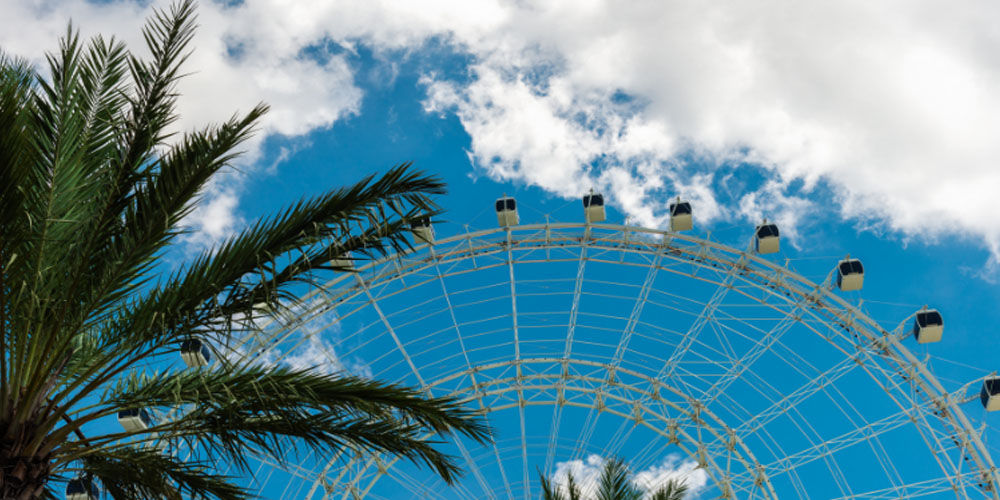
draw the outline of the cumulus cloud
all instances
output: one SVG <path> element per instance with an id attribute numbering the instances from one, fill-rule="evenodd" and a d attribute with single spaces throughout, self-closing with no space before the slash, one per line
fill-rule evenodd
<path id="1" fill-rule="evenodd" d="M 685 483 L 689 489 L 688 497 L 696 497 L 701 490 L 707 485 L 708 477 L 706 472 L 697 466 L 696 462 L 692 460 L 684 460 L 680 455 L 670 454 L 659 463 L 637 472 L 633 476 L 634 483 L 647 492 L 647 496 L 670 480 L 679 480 Z M 566 492 L 567 477 L 571 473 L 586 498 L 590 498 L 597 489 L 601 471 L 607 459 L 593 453 L 583 460 L 574 460 L 557 463 L 556 470 L 551 479 L 556 486 Z"/>
<path id="2" fill-rule="evenodd" d="M 798 222 L 811 191 L 821 182 L 833 189 L 840 215 L 924 238 L 956 233 L 978 237 L 996 256 L 1000 234 L 993 195 L 1000 187 L 1000 143 L 992 137 L 1000 125 L 1000 95 L 990 91 L 1000 83 L 1000 64 L 995 55 L 1000 44 L 991 23 L 1000 7 L 988 2 L 965 1 L 961 10 L 927 2 L 842 2 L 820 5 L 786 1 L 755 3 L 553 1 L 508 5 L 507 23 L 464 42 L 477 57 L 468 79 L 428 78 L 427 110 L 455 112 L 472 136 L 472 159 L 493 178 L 533 184 L 564 196 L 577 196 L 587 184 L 603 187 L 626 213 L 644 223 L 662 224 L 666 199 L 676 193 L 695 199 L 699 219 L 768 217 L 791 224 Z M 768 181 L 728 203 L 716 198 L 719 179 L 744 165 L 766 169 Z M 797 180 L 802 187 L 798 195 L 787 187 Z"/>
<path id="3" fill-rule="evenodd" d="M 1000 41 L 992 22 L 1000 16 L 1000 3 L 972 0 L 956 5 L 925 1 L 804 3 L 790 0 L 694 2 L 680 0 L 636 2 L 541 0 L 530 2 L 281 2 L 277 0 L 245 0 L 236 4 L 204 2 L 200 9 L 201 30 L 181 106 L 188 124 L 220 119 L 264 99 L 275 108 L 263 126 L 265 133 L 296 136 L 359 112 L 361 93 L 349 60 L 357 47 L 366 46 L 388 62 L 419 50 L 430 40 L 441 42 L 471 62 L 457 74 L 431 66 L 424 68 L 427 110 L 457 115 L 471 137 L 470 159 L 491 178 L 538 186 L 563 197 L 576 196 L 592 186 L 604 190 L 614 204 L 640 224 L 663 225 L 669 200 L 679 194 L 694 201 L 699 222 L 763 217 L 795 225 L 810 208 L 808 200 L 818 184 L 831 191 L 840 217 L 929 240 L 948 233 L 976 238 L 996 256 L 1000 256 L 1000 220 L 993 216 L 1000 187 L 1000 142 L 993 137 L 1000 128 Z M 90 32 L 117 33 L 136 45 L 138 32 L 122 32 L 150 9 L 127 1 L 38 0 L 7 5 L 0 21 L 0 43 L 10 51 L 38 58 L 71 18 Z M 762 176 L 764 181 L 744 184 L 736 195 L 724 194 L 725 179 Z"/>
<path id="4" fill-rule="evenodd" d="M 176 130 L 185 131 L 227 119 L 237 110 L 247 111 L 261 101 L 273 107 L 260 126 L 264 134 L 300 135 L 317 128 L 329 126 L 338 119 L 358 112 L 362 93 L 355 83 L 347 52 L 332 50 L 323 32 L 301 36 L 297 24 L 288 24 L 297 15 L 275 2 L 252 1 L 234 5 L 200 2 L 197 12 L 198 31 L 191 45 L 192 51 L 185 67 L 188 73 L 181 81 L 178 108 L 181 118 Z M 56 50 L 55 39 L 64 35 L 69 20 L 84 38 L 98 33 L 124 40 L 130 48 L 142 54 L 145 46 L 140 29 L 142 23 L 155 9 L 168 10 L 172 2 L 167 0 L 149 2 L 65 0 L 15 2 L 5 5 L 4 16 L 0 17 L 0 44 L 6 51 L 28 58 L 42 69 L 45 52 Z M 252 154 L 259 143 L 251 145 Z"/>

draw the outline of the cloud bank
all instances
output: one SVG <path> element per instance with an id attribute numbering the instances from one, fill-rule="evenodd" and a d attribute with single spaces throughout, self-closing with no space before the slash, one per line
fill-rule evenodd
<path id="1" fill-rule="evenodd" d="M 1000 123 L 1000 57 L 1000 39 L 991 25 L 999 6 L 985 2 L 962 2 L 962 8 L 926 2 L 842 2 L 820 5 L 797 2 L 566 2 L 553 1 L 506 8 L 506 20 L 492 31 L 464 41 L 477 58 L 467 82 L 428 77 L 428 110 L 456 112 L 472 137 L 471 156 L 491 177 L 536 185 L 563 196 L 575 196 L 593 184 L 609 191 L 626 213 L 644 224 L 663 224 L 667 200 L 677 193 L 695 201 L 700 219 L 771 217 L 795 225 L 817 183 L 831 188 L 840 216 L 920 237 L 959 233 L 979 237 L 997 255 L 1000 232 L 993 193 L 1000 189 L 1000 142 L 994 138 Z M 725 178 L 756 167 L 764 170 L 765 182 L 726 201 L 718 187 Z"/>
<path id="2" fill-rule="evenodd" d="M 296 136 L 359 112 L 362 93 L 349 62 L 352 49 L 363 46 L 389 58 L 404 58 L 433 40 L 469 57 L 469 66 L 458 76 L 427 66 L 424 79 L 427 111 L 456 114 L 471 137 L 470 160 L 490 178 L 538 186 L 560 196 L 574 197 L 592 186 L 605 191 L 615 205 L 640 224 L 662 225 L 668 200 L 679 194 L 694 202 L 700 223 L 767 216 L 792 229 L 811 211 L 832 209 L 843 218 L 931 241 L 945 234 L 972 237 L 1000 257 L 1000 218 L 995 217 L 1000 181 L 1000 142 L 995 138 L 1000 121 L 1000 37 L 994 27 L 1000 4 L 979 0 L 947 4 L 925 1 L 805 3 L 788 0 L 738 2 L 554 0 L 530 2 L 281 2 L 277 0 L 245 0 L 230 6 L 206 1 L 199 9 L 201 28 L 191 66 L 198 69 L 184 84 L 183 125 L 223 119 L 234 109 L 247 109 L 261 99 L 274 107 L 263 127 L 266 133 Z M 150 9 L 131 2 L 92 3 L 79 0 L 41 0 L 8 5 L 0 21 L 0 43 L 9 51 L 38 58 L 70 18 L 90 32 L 116 32 L 137 46 L 138 32 L 122 33 L 121 26 L 134 26 Z M 816 189 L 827 190 L 835 206 L 814 206 Z"/>

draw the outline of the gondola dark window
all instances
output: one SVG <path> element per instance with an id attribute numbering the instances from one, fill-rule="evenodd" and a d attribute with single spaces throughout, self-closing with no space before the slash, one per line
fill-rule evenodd
<path id="1" fill-rule="evenodd" d="M 981 402 L 987 411 L 996 411 L 1000 410 L 1000 378 L 989 378 L 984 380 L 983 386 L 981 390 Z"/>
<path id="2" fill-rule="evenodd" d="M 431 221 L 429 216 L 420 217 L 415 219 L 410 225 L 412 229 L 427 228 L 431 226 Z"/>
<path id="3" fill-rule="evenodd" d="M 90 478 L 78 477 L 68 481 L 66 489 L 66 500 L 97 500 L 98 497 L 97 490 Z"/>
<path id="4" fill-rule="evenodd" d="M 775 237 L 779 237 L 779 232 L 777 226 L 773 224 L 760 225 L 757 231 L 757 238 Z"/>
<path id="5" fill-rule="evenodd" d="M 586 209 L 592 206 L 603 206 L 604 204 L 603 195 L 599 194 L 593 194 L 591 195 L 585 195 L 583 198 L 583 204 Z"/>
<path id="6" fill-rule="evenodd" d="M 674 203 L 670 204 L 670 211 L 672 216 L 681 215 L 692 214 L 692 209 L 690 203 L 686 202 L 679 203 Z"/>
<path id="7" fill-rule="evenodd" d="M 932 309 L 924 309 L 916 313 L 912 330 L 914 336 L 919 343 L 924 343 L 937 342 L 941 340 L 943 333 L 943 318 L 939 311 Z"/>
<path id="8" fill-rule="evenodd" d="M 943 324 L 943 319 L 940 313 L 936 311 L 930 311 L 926 312 L 917 313 L 917 323 L 921 328 L 929 326 L 939 326 Z"/>

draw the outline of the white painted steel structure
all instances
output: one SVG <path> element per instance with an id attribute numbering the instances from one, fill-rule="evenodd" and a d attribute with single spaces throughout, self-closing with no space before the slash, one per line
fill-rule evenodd
<path id="1" fill-rule="evenodd" d="M 332 366 L 414 386 L 431 395 L 456 395 L 489 417 L 501 431 L 487 447 L 462 441 L 448 448 L 469 472 L 462 483 L 450 489 L 427 473 L 390 458 L 345 452 L 331 461 L 305 456 L 285 471 L 266 463 L 257 478 L 268 488 L 281 488 L 285 499 L 416 498 L 525 499 L 537 497 L 536 466 L 550 473 L 556 463 L 596 453 L 606 456 L 623 453 L 639 469 L 675 452 L 696 462 L 709 480 L 701 498 L 898 498 L 922 496 L 999 499 L 1000 476 L 971 412 L 979 410 L 980 379 L 947 390 L 912 351 L 912 314 L 890 328 L 880 325 L 838 292 L 830 276 L 818 284 L 763 256 L 687 234 L 611 224 L 555 223 L 503 227 L 452 236 L 376 262 L 355 262 L 358 273 L 343 273 L 306 297 L 309 307 L 249 338 L 236 351 L 275 360 L 308 350 L 323 355 Z"/>

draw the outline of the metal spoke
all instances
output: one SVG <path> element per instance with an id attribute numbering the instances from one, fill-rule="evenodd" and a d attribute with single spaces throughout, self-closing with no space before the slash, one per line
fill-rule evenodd
<path id="1" fill-rule="evenodd" d="M 715 401 L 718 397 L 722 393 L 759 358 L 769 351 L 774 344 L 779 341 L 782 336 L 790 330 L 793 325 L 801 319 L 799 316 L 811 297 L 807 295 L 799 299 L 793 308 L 780 322 L 767 332 L 740 358 L 732 362 L 728 370 L 710 387 L 706 390 L 701 398 L 703 404 L 708 405 Z"/>
<path id="2" fill-rule="evenodd" d="M 572 352 L 572 344 L 576 326 L 587 260 L 587 253 L 590 231 L 589 226 L 585 231 L 584 241 L 581 245 L 579 262 L 577 268 L 572 302 L 570 307 L 565 347 L 563 357 L 569 359 Z M 560 427 L 563 405 L 558 404 L 554 406 L 552 420 L 550 425 L 549 442 L 547 447 L 545 464 L 543 471 L 551 471 L 555 457 L 555 446 Z M 547 228 L 547 237 L 551 231 Z M 560 392 L 559 401 L 563 400 Z"/>

